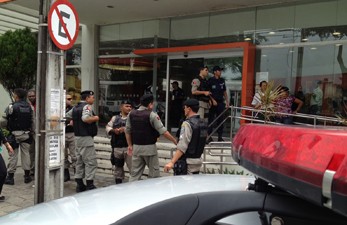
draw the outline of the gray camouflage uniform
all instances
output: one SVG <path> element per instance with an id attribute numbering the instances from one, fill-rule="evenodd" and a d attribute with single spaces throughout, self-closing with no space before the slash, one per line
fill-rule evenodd
<path id="1" fill-rule="evenodd" d="M 76 159 L 77 157 L 76 167 L 75 179 L 84 178 L 87 180 L 94 180 L 97 168 L 97 164 L 96 153 L 94 145 L 94 140 L 92 136 L 75 136 L 76 150 Z M 93 111 L 91 105 L 88 104 L 83 107 L 82 116 L 82 122 L 89 117 L 93 116 Z M 66 118 L 72 118 L 72 113 L 73 109 L 66 113 Z"/>
<path id="2" fill-rule="evenodd" d="M 154 178 L 160 176 L 158 154 L 156 144 L 148 145 L 139 145 L 133 144 L 132 167 L 131 176 L 129 180 L 130 182 L 133 181 L 140 180 L 146 165 L 147 165 L 149 169 L 148 178 Z M 159 117 L 156 113 L 152 112 L 150 114 L 150 122 L 153 128 L 158 131 L 160 135 L 164 134 L 167 130 L 164 126 Z M 131 134 L 131 123 L 129 118 L 126 124 L 126 133 Z M 144 110 L 147 108 L 141 105 L 138 110 Z M 131 111 L 128 116 L 128 118 L 130 117 Z"/>

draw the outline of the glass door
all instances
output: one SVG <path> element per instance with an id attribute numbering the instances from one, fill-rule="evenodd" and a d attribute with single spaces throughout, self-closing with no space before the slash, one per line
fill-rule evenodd
<path id="1" fill-rule="evenodd" d="M 170 87 L 167 96 L 167 108 L 170 110 L 166 110 L 165 122 L 166 126 L 171 132 L 175 133 L 179 126 L 179 121 L 184 118 L 184 116 L 182 104 L 184 100 L 191 97 L 191 82 L 195 77 L 199 75 L 199 67 L 206 65 L 210 69 L 209 78 L 213 76 L 212 70 L 213 66 L 219 66 L 223 68 L 222 77 L 225 79 L 226 83 L 229 102 L 234 105 L 240 106 L 241 100 L 242 67 L 243 55 L 242 51 L 238 52 L 220 53 L 214 53 L 186 54 L 183 56 L 168 56 L 167 71 L 167 87 Z M 179 99 L 175 99 L 175 89 L 177 90 L 176 84 L 182 90 L 184 97 Z M 229 131 L 229 129 L 226 125 L 225 133 Z"/>

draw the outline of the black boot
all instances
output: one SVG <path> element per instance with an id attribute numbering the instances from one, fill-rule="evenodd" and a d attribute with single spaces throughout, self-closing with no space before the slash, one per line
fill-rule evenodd
<path id="1" fill-rule="evenodd" d="M 77 184 L 76 189 L 76 191 L 77 193 L 82 192 L 86 190 L 86 186 L 83 182 L 82 178 L 76 178 L 75 180 Z"/>
<path id="2" fill-rule="evenodd" d="M 67 168 L 65 169 L 64 170 L 64 182 L 66 182 L 70 180 L 70 176 L 69 169 Z"/>
<path id="3" fill-rule="evenodd" d="M 85 181 L 87 182 L 86 190 L 89 190 L 96 189 L 96 187 L 93 183 L 93 180 L 89 180 Z"/>
<path id="4" fill-rule="evenodd" d="M 116 184 L 121 184 L 122 183 L 122 179 L 116 178 L 115 181 Z"/>
<path id="5" fill-rule="evenodd" d="M 12 185 L 14 185 L 14 173 L 8 173 L 7 178 L 6 176 L 5 184 Z"/>
<path id="6" fill-rule="evenodd" d="M 30 175 L 30 170 L 25 170 L 24 173 L 25 171 L 24 179 L 24 183 L 28 183 L 32 181 L 32 179 Z"/>

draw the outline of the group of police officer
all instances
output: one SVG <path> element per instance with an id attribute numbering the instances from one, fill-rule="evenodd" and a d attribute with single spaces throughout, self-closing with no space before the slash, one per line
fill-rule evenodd
<path id="1" fill-rule="evenodd" d="M 213 77 L 207 79 L 209 72 L 207 65 L 200 68 L 199 75 L 193 79 L 191 83 L 192 87 L 191 91 L 194 98 L 196 98 L 199 102 L 199 108 L 198 113 L 202 119 L 203 118 L 208 119 L 209 128 L 208 130 L 208 134 L 211 134 L 213 129 L 217 124 L 220 125 L 217 131 L 218 135 L 218 141 L 224 141 L 222 137 L 223 131 L 223 123 L 224 117 L 220 116 L 226 108 L 229 108 L 229 103 L 228 96 L 226 90 L 225 80 L 221 77 L 222 71 L 225 69 L 218 66 L 214 66 L 212 70 L 213 72 Z M 211 136 L 207 142 L 213 141 Z M 213 123 L 215 119 L 217 119 L 217 123 Z"/>
<path id="2" fill-rule="evenodd" d="M 156 143 L 161 134 L 167 139 L 174 143 L 177 147 L 175 155 L 171 161 L 165 166 L 164 171 L 167 172 L 173 168 L 175 175 L 188 174 L 198 174 L 202 164 L 201 155 L 205 145 L 207 134 L 207 124 L 197 113 L 199 109 L 199 102 L 195 99 L 189 99 L 184 102 L 186 120 L 182 125 L 181 133 L 178 142 L 164 126 L 160 118 L 156 113 L 152 111 L 154 104 L 154 99 L 152 94 L 145 94 L 140 99 L 140 108 L 132 110 L 132 103 L 128 100 L 123 101 L 120 107 L 121 111 L 119 115 L 113 116 L 106 126 L 106 133 L 111 136 L 111 142 L 112 150 L 111 161 L 115 168 L 115 179 L 116 183 L 122 183 L 124 178 L 124 161 L 126 163 L 130 173 L 130 181 L 140 180 L 146 165 L 149 169 L 148 178 L 154 178 L 160 176 L 158 153 Z"/>
<path id="3" fill-rule="evenodd" d="M 195 99 L 189 99 L 184 102 L 186 120 L 183 124 L 178 142 L 164 126 L 159 116 L 153 111 L 154 99 L 152 94 L 145 94 L 140 99 L 141 106 L 137 109 L 133 109 L 132 101 L 126 100 L 122 101 L 120 114 L 112 117 L 106 128 L 107 134 L 111 136 L 112 156 L 112 161 L 115 168 L 115 181 L 118 185 L 124 181 L 124 164 L 126 163 L 130 172 L 130 181 L 140 180 L 146 165 L 149 169 L 148 178 L 160 177 L 158 153 L 156 143 L 160 134 L 177 145 L 177 149 L 174 158 L 163 168 L 166 172 L 173 168 L 176 174 L 195 174 L 199 172 L 201 165 L 201 155 L 204 147 L 207 134 L 207 124 L 197 113 L 199 109 L 199 101 Z M 80 192 L 95 189 L 94 181 L 97 168 L 96 154 L 93 137 L 97 135 L 97 123 L 100 119 L 94 112 L 92 108 L 95 99 L 93 91 L 88 90 L 81 93 L 81 100 L 74 108 L 69 103 L 71 96 L 67 94 L 66 121 L 66 135 L 70 137 L 69 149 L 75 165 L 76 192 Z M 6 110 L 7 127 L 11 134 L 8 140 L 14 151 L 10 154 L 7 177 L 5 183 L 14 185 L 14 174 L 16 170 L 19 148 L 21 151 L 22 167 L 25 173 L 24 178 L 25 183 L 31 182 L 30 171 L 31 167 L 29 149 L 33 140 L 34 122 L 34 109 L 26 99 L 27 93 L 24 89 L 19 88 L 14 90 L 14 103 L 10 104 Z M 68 166 L 64 167 L 65 182 L 70 179 Z M 184 164 L 182 171 L 182 160 Z"/>

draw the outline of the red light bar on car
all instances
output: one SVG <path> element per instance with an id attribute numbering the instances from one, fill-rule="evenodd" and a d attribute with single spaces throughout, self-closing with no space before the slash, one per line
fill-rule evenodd
<path id="1" fill-rule="evenodd" d="M 279 126 L 259 124 L 247 124 L 240 128 L 233 141 L 233 157 L 239 164 L 263 179 L 296 195 L 316 203 L 330 208 L 342 214 L 347 215 L 347 129 L 310 128 L 295 126 Z"/>

